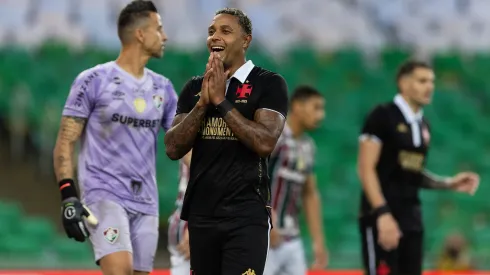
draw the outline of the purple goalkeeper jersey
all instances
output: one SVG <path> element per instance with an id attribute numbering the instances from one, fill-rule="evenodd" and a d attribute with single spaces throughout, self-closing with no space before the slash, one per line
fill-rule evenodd
<path id="1" fill-rule="evenodd" d="M 145 68 L 144 78 L 138 79 L 126 72 L 114 62 L 98 65 L 79 74 L 72 86 L 62 115 L 87 118 L 87 122 L 81 137 L 81 144 L 78 162 L 78 176 L 82 201 L 89 204 L 108 199 L 119 203 L 131 212 L 137 212 L 152 215 L 158 215 L 158 193 L 156 181 L 156 165 L 157 139 L 161 126 L 166 132 L 170 127 L 176 111 L 177 96 L 171 82 L 166 78 Z"/>

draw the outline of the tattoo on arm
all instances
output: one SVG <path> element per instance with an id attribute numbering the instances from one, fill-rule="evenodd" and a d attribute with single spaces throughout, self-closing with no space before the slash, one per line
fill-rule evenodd
<path id="1" fill-rule="evenodd" d="M 254 121 L 247 120 L 238 110 L 234 109 L 225 115 L 224 119 L 228 126 L 239 140 L 257 153 L 262 157 L 268 157 L 274 149 L 278 139 L 282 132 L 284 126 L 285 120 L 281 114 L 268 110 L 260 109 L 255 112 Z"/>
<path id="2" fill-rule="evenodd" d="M 65 179 L 74 177 L 73 156 L 74 149 L 75 145 L 82 133 L 84 129 L 87 119 L 78 117 L 68 116 L 62 116 L 61 123 L 54 151 L 54 157 L 53 155 L 55 175 L 58 181 Z"/>
<path id="3" fill-rule="evenodd" d="M 448 189 L 451 187 L 448 183 L 447 178 L 438 176 L 429 172 L 430 171 L 424 171 L 423 170 L 422 175 L 421 187 L 429 189 Z"/>
<path id="4" fill-rule="evenodd" d="M 166 153 L 169 158 L 173 160 L 177 160 L 183 157 L 192 149 L 195 138 L 201 126 L 202 121 L 206 113 L 206 107 L 202 107 L 196 105 L 189 114 L 181 114 L 175 117 L 171 129 L 165 134 L 164 141 L 166 148 Z"/>

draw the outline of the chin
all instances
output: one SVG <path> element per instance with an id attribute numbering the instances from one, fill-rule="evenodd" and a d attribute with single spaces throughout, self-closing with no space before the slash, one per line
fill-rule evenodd
<path id="1" fill-rule="evenodd" d="M 163 56 L 163 52 L 159 52 L 157 53 L 153 53 L 152 56 L 154 58 L 162 58 Z"/>

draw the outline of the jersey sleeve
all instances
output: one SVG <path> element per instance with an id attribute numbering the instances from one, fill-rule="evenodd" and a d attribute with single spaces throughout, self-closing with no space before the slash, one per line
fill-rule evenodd
<path id="1" fill-rule="evenodd" d="M 288 88 L 286 82 L 282 76 L 276 74 L 267 80 L 267 87 L 259 102 L 258 109 L 265 109 L 274 111 L 280 113 L 283 117 L 287 117 L 288 105 Z"/>
<path id="2" fill-rule="evenodd" d="M 78 75 L 72 85 L 67 99 L 63 111 L 63 116 L 73 116 L 85 118 L 89 117 L 95 105 L 94 99 L 96 91 L 95 84 L 97 80 L 98 76 L 97 72 L 85 71 Z"/>
<path id="3" fill-rule="evenodd" d="M 388 134 L 388 121 L 387 119 L 388 115 L 386 111 L 382 106 L 378 106 L 368 115 L 365 121 L 361 131 L 360 140 L 370 139 L 379 142 L 385 142 Z"/>
<path id="4" fill-rule="evenodd" d="M 169 80 L 169 83 L 166 89 L 167 93 L 167 98 L 161 125 L 164 130 L 164 131 L 168 131 L 171 127 L 176 111 L 178 98 L 174 88 L 171 82 Z"/>
<path id="5" fill-rule="evenodd" d="M 192 92 L 194 82 L 191 78 L 184 86 L 179 96 L 176 111 L 176 115 L 182 114 L 184 113 L 188 113 L 195 107 L 192 105 L 193 101 L 192 99 L 193 95 L 193 90 Z"/>

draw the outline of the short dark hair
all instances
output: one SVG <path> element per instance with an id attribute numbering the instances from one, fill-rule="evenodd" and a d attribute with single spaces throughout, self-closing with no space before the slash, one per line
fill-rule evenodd
<path id="1" fill-rule="evenodd" d="M 431 69 L 432 71 L 432 66 L 428 63 L 423 61 L 413 60 L 408 60 L 401 64 L 398 70 L 396 77 L 396 82 L 398 83 L 401 78 L 410 74 L 414 72 L 416 69 L 420 68 Z"/>
<path id="2" fill-rule="evenodd" d="M 121 41 L 126 40 L 125 33 L 128 27 L 132 27 L 138 20 L 149 17 L 151 12 L 158 12 L 156 7 L 152 1 L 144 0 L 134 0 L 126 5 L 120 13 L 118 20 L 118 35 Z"/>
<path id="3" fill-rule="evenodd" d="M 223 8 L 225 9 L 218 10 L 215 14 L 215 15 L 226 14 L 231 15 L 237 17 L 239 24 L 243 30 L 247 35 L 251 35 L 253 30 L 252 23 L 248 16 L 241 10 L 236 8 Z"/>
<path id="4" fill-rule="evenodd" d="M 309 99 L 313 97 L 323 97 L 323 96 L 318 90 L 311 86 L 305 85 L 301 85 L 297 87 L 296 87 L 292 94 L 290 102 L 291 104 L 298 101 L 304 101 Z"/>

